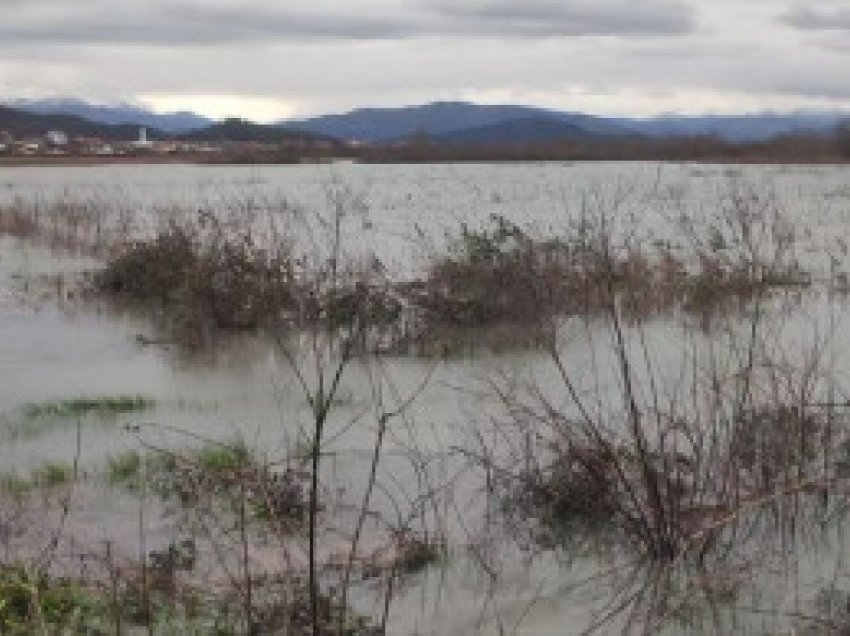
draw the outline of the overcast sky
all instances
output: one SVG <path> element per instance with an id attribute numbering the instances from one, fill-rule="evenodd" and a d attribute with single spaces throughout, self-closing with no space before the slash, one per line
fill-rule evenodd
<path id="1" fill-rule="evenodd" d="M 344 111 L 353 107 L 414 104 L 441 99 L 465 99 L 487 103 L 520 103 L 602 114 L 640 116 L 669 112 L 695 113 L 850 107 L 850 0 L 797 1 L 793 0 L 0 0 L 0 98 L 71 96 L 104 103 L 124 101 L 145 104 L 160 110 L 186 108 L 212 116 L 240 115 L 262 120 Z"/>

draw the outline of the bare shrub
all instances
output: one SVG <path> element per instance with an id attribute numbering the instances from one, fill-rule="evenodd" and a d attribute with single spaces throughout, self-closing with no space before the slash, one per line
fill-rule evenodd
<path id="1" fill-rule="evenodd" d="M 492 420 L 493 432 L 479 434 L 479 440 L 494 439 L 474 457 L 481 467 L 512 523 L 529 530 L 541 548 L 567 551 L 579 545 L 616 545 L 618 553 L 632 556 L 651 580 L 661 579 L 658 589 L 649 583 L 620 588 L 605 607 L 613 609 L 587 632 L 603 628 L 613 615 L 640 616 L 647 634 L 676 615 L 677 604 L 667 585 L 673 579 L 689 580 L 688 589 L 703 581 L 711 604 L 724 597 L 709 583 L 740 578 L 727 566 L 771 547 L 784 555 L 789 537 L 809 521 L 816 523 L 843 512 L 841 497 L 835 497 L 849 427 L 829 399 L 820 365 L 826 344 L 817 337 L 810 350 L 787 355 L 766 323 L 781 324 L 785 318 L 778 307 L 768 307 L 768 297 L 776 287 L 810 285 L 810 281 L 788 257 L 791 240 L 770 212 L 757 216 L 739 201 L 729 217 L 736 248 L 696 245 L 691 259 L 669 252 L 654 260 L 636 246 L 617 250 L 603 235 L 595 252 L 598 277 L 594 291 L 597 303 L 566 326 L 605 334 L 603 349 L 591 342 L 591 370 L 585 354 L 573 361 L 560 349 L 564 333 L 546 346 L 560 390 L 533 384 L 520 391 L 506 380 L 492 384 L 500 408 Z M 700 312 L 727 308 L 730 302 L 740 305 L 742 314 L 719 311 L 706 330 L 683 324 L 682 368 L 673 373 L 647 338 L 643 321 L 660 308 Z M 604 389 L 600 388 L 599 358 L 606 360 Z M 583 334 L 569 332 L 567 341 L 580 340 Z"/>
<path id="2" fill-rule="evenodd" d="M 229 234 L 215 224 L 211 231 L 205 231 L 205 226 L 173 223 L 151 240 L 133 243 L 124 251 L 111 258 L 95 279 L 96 289 L 110 296 L 160 308 L 170 317 L 178 332 L 190 339 L 210 328 L 225 329 L 256 329 L 277 321 L 280 314 L 296 307 L 294 268 L 289 254 L 257 245 L 249 232 Z"/>

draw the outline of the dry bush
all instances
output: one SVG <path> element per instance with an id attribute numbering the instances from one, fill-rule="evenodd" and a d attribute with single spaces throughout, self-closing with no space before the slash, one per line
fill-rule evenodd
<path id="1" fill-rule="evenodd" d="M 425 342 L 459 329 L 478 329 L 500 325 L 512 325 L 518 329 L 538 328 L 555 318 L 572 316 L 595 317 L 607 315 L 612 294 L 625 320 L 634 323 L 662 313 L 681 310 L 689 314 L 709 315 L 733 306 L 743 306 L 773 288 L 811 284 L 809 275 L 784 257 L 793 241 L 783 217 L 766 203 L 734 199 L 731 208 L 722 211 L 723 233 L 715 228 L 712 240 L 695 237 L 691 226 L 684 230 L 686 249 L 661 249 L 653 252 L 638 244 L 613 245 L 603 218 L 594 225 L 584 221 L 565 236 L 546 240 L 536 239 L 519 226 L 498 215 L 493 215 L 488 226 L 477 230 L 461 225 L 460 236 L 452 241 L 448 253 L 434 262 L 423 279 L 398 287 L 398 293 L 406 299 L 413 326 L 409 338 Z M 750 212 L 746 205 L 765 205 L 757 214 Z"/>
<path id="2" fill-rule="evenodd" d="M 108 296 L 165 311 L 178 332 L 190 340 L 210 328 L 223 329 L 255 329 L 277 322 L 283 312 L 290 311 L 296 306 L 295 277 L 292 261 L 287 252 L 258 246 L 249 232 L 230 234 L 217 227 L 208 232 L 200 225 L 173 223 L 151 240 L 133 243 L 108 261 L 105 267 L 95 278 L 95 288 Z"/>
<path id="3" fill-rule="evenodd" d="M 14 207 L 8 208 L 0 208 L 0 235 L 10 236 L 17 238 L 31 238 L 36 235 L 38 229 L 38 225 L 35 219 L 30 215 L 25 213 Z"/>

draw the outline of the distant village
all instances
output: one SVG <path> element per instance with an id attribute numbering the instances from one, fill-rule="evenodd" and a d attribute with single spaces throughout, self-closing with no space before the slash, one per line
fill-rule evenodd
<path id="1" fill-rule="evenodd" d="M 224 144 L 218 144 L 168 140 L 156 141 L 148 138 L 146 128 L 142 127 L 136 140 L 130 141 L 118 141 L 95 137 L 76 136 L 72 137 L 60 130 L 52 130 L 41 136 L 29 136 L 18 138 L 8 131 L 0 131 L 0 154 L 23 156 L 60 156 L 65 155 L 88 156 L 121 156 L 145 153 L 168 155 L 182 153 L 215 153 L 224 151 Z"/>
<path id="2" fill-rule="evenodd" d="M 330 148 L 332 144 L 320 140 L 308 142 L 297 138 L 280 142 L 230 141 L 195 141 L 170 139 L 162 140 L 149 139 L 146 127 L 140 127 L 137 139 L 130 141 L 122 141 L 90 136 L 71 136 L 61 130 L 51 130 L 41 136 L 31 136 L 17 137 L 9 131 L 0 130 L 0 155 L 29 157 L 46 156 L 113 157 L 148 155 L 213 155 L 227 152 L 262 153 L 278 152 L 282 150 L 317 149 L 325 144 Z"/>

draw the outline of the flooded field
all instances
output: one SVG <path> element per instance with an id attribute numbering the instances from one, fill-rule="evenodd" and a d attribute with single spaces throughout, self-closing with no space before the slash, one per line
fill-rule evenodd
<path id="1" fill-rule="evenodd" d="M 702 166 L 671 164 L 524 164 L 512 165 L 227 167 L 149 166 L 3 169 L 0 173 L 0 535 L 6 565 L 73 582 L 104 597 L 99 633 L 154 624 L 156 633 L 309 633 L 321 613 L 322 634 L 459 634 L 844 634 L 850 629 L 846 510 L 850 472 L 847 239 L 850 222 L 850 170 L 844 167 Z M 142 288 L 139 275 L 162 279 L 160 288 Z"/>

